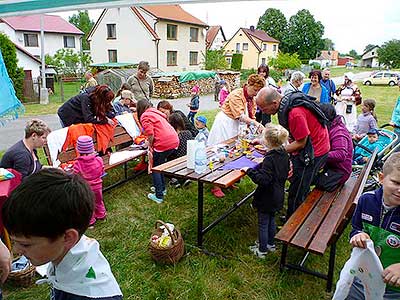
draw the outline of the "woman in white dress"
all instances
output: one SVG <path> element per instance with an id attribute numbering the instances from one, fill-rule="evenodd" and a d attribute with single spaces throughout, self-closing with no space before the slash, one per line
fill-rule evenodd
<path id="1" fill-rule="evenodd" d="M 241 88 L 236 89 L 229 94 L 221 108 L 221 111 L 217 114 L 209 135 L 207 145 L 215 145 L 237 135 L 240 121 L 244 122 L 249 125 L 252 124 L 257 128 L 257 127 L 261 129 L 263 126 L 255 120 L 256 105 L 254 97 L 256 96 L 259 90 L 265 86 L 265 79 L 255 73 L 249 76 L 246 84 Z"/>
<path id="2" fill-rule="evenodd" d="M 354 75 L 352 72 L 344 73 L 344 84 L 337 89 L 334 97 L 337 102 L 335 106 L 336 111 L 338 115 L 343 115 L 347 129 L 351 132 L 356 124 L 357 122 L 357 116 L 356 105 L 359 105 L 361 102 L 361 93 L 357 86 L 354 82 Z"/>

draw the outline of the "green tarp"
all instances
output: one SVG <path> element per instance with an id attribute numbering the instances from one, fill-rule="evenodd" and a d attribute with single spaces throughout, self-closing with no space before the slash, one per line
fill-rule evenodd
<path id="1" fill-rule="evenodd" d="M 179 77 L 179 82 L 181 83 L 193 80 L 197 80 L 205 78 L 215 78 L 217 72 L 211 71 L 199 70 L 201 71 L 197 71 L 177 72 L 165 72 L 154 74 L 157 76 L 169 77 L 174 76 Z"/>

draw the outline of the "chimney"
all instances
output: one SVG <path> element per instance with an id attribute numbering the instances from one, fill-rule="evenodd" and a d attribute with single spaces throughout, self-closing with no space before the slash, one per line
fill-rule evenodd
<path id="1" fill-rule="evenodd" d="M 254 32 L 255 31 L 255 27 L 254 26 L 250 26 L 250 31 Z"/>

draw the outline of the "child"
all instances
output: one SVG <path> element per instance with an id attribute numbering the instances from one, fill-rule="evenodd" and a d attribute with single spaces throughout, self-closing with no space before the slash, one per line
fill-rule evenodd
<path id="1" fill-rule="evenodd" d="M 358 201 L 357 206 L 352 219 L 352 230 L 350 234 L 350 244 L 354 247 L 366 248 L 366 240 L 371 239 L 374 243 L 375 248 L 384 269 L 381 275 L 384 282 L 387 284 L 384 299 L 400 299 L 400 226 L 400 198 L 399 194 L 400 188 L 400 153 L 394 153 L 388 158 L 383 167 L 383 174 L 378 175 L 382 187 L 374 191 L 363 194 Z M 356 277 L 354 280 L 347 299 L 349 300 L 364 299 L 363 286 L 360 280 Z"/>
<path id="2" fill-rule="evenodd" d="M 93 212 L 93 194 L 86 182 L 77 175 L 69 175 L 59 169 L 47 168 L 32 175 L 19 186 L 11 195 L 4 205 L 2 211 L 4 224 L 14 242 L 14 251 L 26 256 L 36 267 L 50 262 L 47 272 L 48 280 L 52 285 L 52 293 L 51 300 L 60 300 L 64 299 L 85 300 L 93 299 L 102 300 L 122 300 L 122 293 L 106 259 L 100 251 L 98 242 L 83 235 L 87 228 Z"/>
<path id="3" fill-rule="evenodd" d="M 222 106 L 230 92 L 229 89 L 227 82 L 225 80 L 221 80 L 220 83 L 221 88 L 219 92 L 219 106 L 222 107 Z"/>
<path id="4" fill-rule="evenodd" d="M 121 93 L 121 97 L 119 101 L 113 103 L 113 107 L 116 115 L 121 115 L 127 113 L 132 113 L 132 107 L 136 106 L 136 101 L 132 92 L 127 90 L 123 90 Z"/>
<path id="5" fill-rule="evenodd" d="M 254 245 L 249 247 L 252 253 L 260 258 L 265 258 L 266 253 L 275 251 L 275 246 L 274 239 L 276 227 L 274 218 L 276 212 L 282 209 L 284 198 L 284 189 L 289 170 L 289 156 L 283 146 L 288 141 L 288 131 L 280 125 L 267 124 L 263 134 L 263 142 L 268 149 L 265 155 L 263 162 L 254 168 L 246 168 L 242 169 L 251 179 L 255 183 L 258 185 L 254 195 L 253 205 L 258 211 L 258 240 Z"/>
<path id="6" fill-rule="evenodd" d="M 86 180 L 94 194 L 95 198 L 94 205 L 94 211 L 90 221 L 89 226 L 93 226 L 97 220 L 102 220 L 106 218 L 106 211 L 103 200 L 102 189 L 102 176 L 104 173 L 104 168 L 103 161 L 95 152 L 92 137 L 84 135 L 78 137 L 77 144 L 77 150 L 79 154 L 74 164 L 74 173 L 81 175 L 82 178 Z"/>
<path id="7" fill-rule="evenodd" d="M 377 128 L 377 119 L 375 114 L 374 111 L 376 104 L 375 100 L 371 99 L 367 99 L 365 100 L 364 100 L 361 106 L 362 112 L 363 113 L 358 116 L 357 123 L 354 128 L 353 135 L 353 139 L 357 141 L 361 140 L 366 134 L 370 129 Z"/>
<path id="8" fill-rule="evenodd" d="M 187 117 L 192 124 L 194 124 L 194 118 L 199 109 L 199 92 L 200 90 L 198 86 L 196 84 L 191 90 L 191 96 L 192 96 L 190 104 L 188 104 L 190 111 Z"/>
<path id="9" fill-rule="evenodd" d="M 199 116 L 197 117 L 196 118 L 195 125 L 199 132 L 198 133 L 195 138 L 198 142 L 204 142 L 206 146 L 207 144 L 208 137 L 209 135 L 209 131 L 207 127 L 207 118 L 203 116 Z"/>
<path id="10" fill-rule="evenodd" d="M 353 159 L 354 160 L 354 164 L 365 164 L 373 151 L 377 148 L 378 149 L 378 153 L 383 150 L 385 145 L 382 144 L 379 140 L 379 133 L 377 129 L 373 128 L 374 129 L 370 129 L 367 133 L 368 139 L 365 139 L 360 142 L 360 144 L 370 150 L 372 152 L 369 152 L 366 150 L 360 147 L 356 147 L 356 148 Z"/>
<path id="11" fill-rule="evenodd" d="M 392 115 L 390 123 L 394 128 L 394 132 L 398 135 L 400 136 L 400 96 L 399 96 L 393 109 Z M 400 79 L 399 81 L 399 85 L 400 83 Z"/>

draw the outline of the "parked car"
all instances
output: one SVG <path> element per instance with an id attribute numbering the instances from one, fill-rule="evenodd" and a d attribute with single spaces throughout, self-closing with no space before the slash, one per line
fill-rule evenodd
<path id="1" fill-rule="evenodd" d="M 399 73 L 388 71 L 380 71 L 373 74 L 371 74 L 369 78 L 364 79 L 363 84 L 366 85 L 384 85 L 395 86 L 398 82 Z"/>

